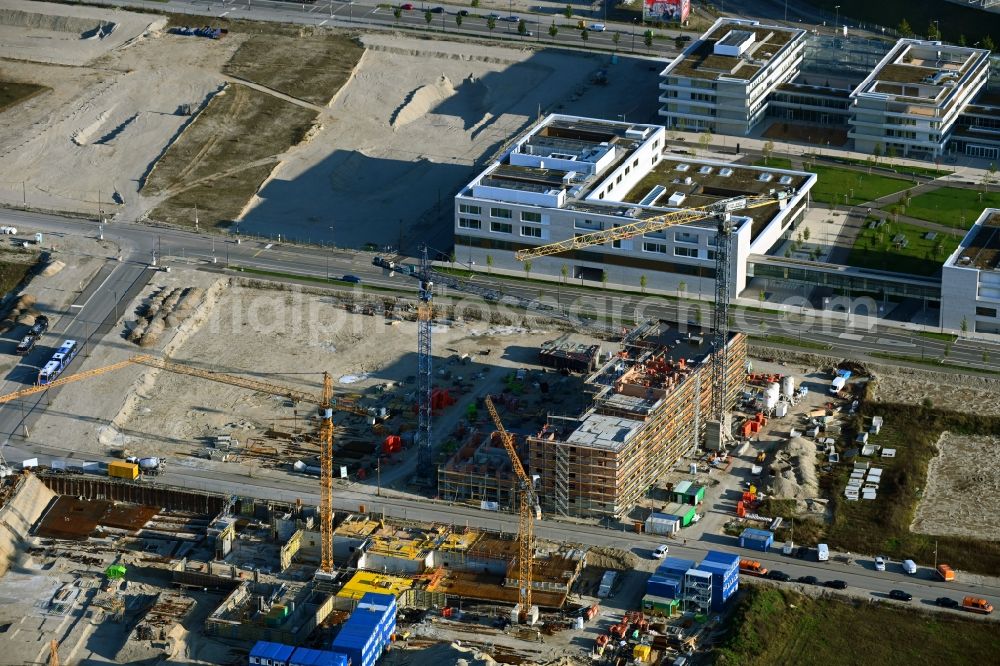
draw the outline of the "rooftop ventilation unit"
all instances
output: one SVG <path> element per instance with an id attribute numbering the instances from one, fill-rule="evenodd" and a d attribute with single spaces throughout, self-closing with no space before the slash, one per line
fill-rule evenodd
<path id="1" fill-rule="evenodd" d="M 690 166 L 690 165 L 684 163 L 676 165 L 675 170 L 678 171 L 685 172 L 689 170 Z"/>
<path id="2" fill-rule="evenodd" d="M 773 179 L 773 175 L 769 173 L 763 173 L 759 175 L 758 180 L 762 182 L 769 182 Z"/>
<path id="3" fill-rule="evenodd" d="M 723 168 L 719 170 L 719 175 L 723 177 L 729 177 L 734 173 L 733 169 L 726 167 L 728 168 Z"/>
<path id="4" fill-rule="evenodd" d="M 779 182 L 780 184 L 785 185 L 790 185 L 792 182 L 792 177 L 787 175 L 785 175 L 780 177 Z"/>
<path id="5" fill-rule="evenodd" d="M 708 175 L 706 174 L 711 174 L 713 170 L 711 166 L 703 166 L 697 171 L 701 174 Z"/>

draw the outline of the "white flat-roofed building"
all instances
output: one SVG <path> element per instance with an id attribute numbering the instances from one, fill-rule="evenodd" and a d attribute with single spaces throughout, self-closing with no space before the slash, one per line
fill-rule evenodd
<path id="1" fill-rule="evenodd" d="M 667 65 L 661 74 L 660 113 L 669 128 L 692 131 L 703 130 L 732 135 L 747 135 L 765 117 L 769 96 L 780 84 L 790 81 L 798 74 L 803 55 L 806 34 L 805 30 L 761 24 L 757 21 L 721 18 L 703 35 Z"/>
<path id="2" fill-rule="evenodd" d="M 976 333 L 1000 334 L 1000 209 L 986 209 L 966 235 L 960 245 L 944 264 L 942 272 L 941 297 L 941 325 L 946 329 Z"/>
<path id="3" fill-rule="evenodd" d="M 959 116 L 986 84 L 989 74 L 989 50 L 946 45 L 937 41 L 901 39 L 872 72 L 851 94 L 849 137 L 853 139 L 855 151 L 868 153 L 877 152 L 915 158 L 937 158 L 943 154 Z"/>
<path id="4" fill-rule="evenodd" d="M 665 129 L 661 126 L 553 115 L 542 120 L 455 196 L 455 254 L 458 262 L 472 264 L 475 269 L 551 278 L 614 285 L 636 290 L 644 283 L 650 289 L 673 291 L 682 287 L 692 293 L 712 294 L 715 272 L 716 222 L 711 220 L 681 225 L 643 236 L 536 259 L 525 265 L 515 259 L 515 251 L 621 226 L 677 209 L 700 208 L 728 198 L 788 192 L 780 203 L 735 213 L 730 288 L 734 296 L 746 287 L 748 256 L 765 253 L 783 238 L 787 238 L 804 213 L 815 174 L 677 157 L 663 153 Z"/>

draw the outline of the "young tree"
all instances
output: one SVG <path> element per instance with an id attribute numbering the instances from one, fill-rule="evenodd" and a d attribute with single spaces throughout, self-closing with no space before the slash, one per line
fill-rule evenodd
<path id="1" fill-rule="evenodd" d="M 685 281 L 681 280 L 678 284 L 677 288 L 678 290 L 678 297 L 680 297 L 680 295 L 686 291 L 687 286 Z"/>
<path id="2" fill-rule="evenodd" d="M 549 36 L 554 39 L 558 33 L 558 28 L 553 21 L 548 31 Z"/>
<path id="3" fill-rule="evenodd" d="M 943 354 L 946 359 L 950 356 L 951 348 L 952 344 L 949 342 L 947 343 L 946 343 L 943 350 Z"/>
<path id="4" fill-rule="evenodd" d="M 876 165 L 877 165 L 879 161 L 883 154 L 883 148 L 881 143 L 876 143 L 872 151 L 872 156 L 874 160 Z"/>
<path id="5" fill-rule="evenodd" d="M 940 34 L 938 26 L 936 21 L 931 21 L 928 27 L 927 33 L 928 39 L 932 40 L 936 40 L 940 38 Z"/>
<path id="6" fill-rule="evenodd" d="M 615 51 L 617 51 L 620 39 L 620 33 L 616 31 L 612 35 L 612 41 L 615 48 Z"/>
<path id="7" fill-rule="evenodd" d="M 429 27 L 433 19 L 433 14 L 429 9 L 425 11 L 424 15 L 425 21 L 428 26 Z"/>
<path id="8" fill-rule="evenodd" d="M 984 350 L 982 353 L 982 360 L 983 364 L 988 364 L 990 359 L 990 356 L 988 351 Z"/>
<path id="9" fill-rule="evenodd" d="M 762 288 L 759 292 L 759 299 L 762 303 L 766 301 L 766 291 Z"/>
<path id="10" fill-rule="evenodd" d="M 981 44 L 982 48 L 991 51 L 991 52 L 995 50 L 994 40 L 988 35 L 982 39 Z"/>
<path id="11" fill-rule="evenodd" d="M 486 254 L 486 264 L 488 268 L 488 272 L 491 274 L 494 263 L 494 259 L 493 256 L 488 254 L 487 256 Z"/>
<path id="12" fill-rule="evenodd" d="M 566 19 L 571 19 L 573 14 L 573 10 L 571 5 L 567 4 L 565 8 L 563 13 Z"/>
<path id="13" fill-rule="evenodd" d="M 526 278 L 528 278 L 532 269 L 532 262 L 529 260 L 523 262 L 523 268 L 525 272 Z"/>
<path id="14" fill-rule="evenodd" d="M 565 264 L 563 264 L 560 269 L 561 276 L 564 283 L 567 281 L 569 270 L 568 266 Z"/>
<path id="15" fill-rule="evenodd" d="M 601 280 L 603 288 L 607 289 L 608 278 L 608 274 L 606 270 L 603 270 L 601 276 Z"/>
<path id="16" fill-rule="evenodd" d="M 398 24 L 402 14 L 402 8 L 397 6 L 393 8 L 393 15 L 396 23 Z"/>
<path id="17" fill-rule="evenodd" d="M 521 19 L 518 23 L 517 30 L 519 35 L 523 38 L 527 33 L 527 25 L 525 20 Z"/>
<path id="18" fill-rule="evenodd" d="M 913 32 L 911 26 L 905 18 L 900 21 L 897 30 L 902 36 L 907 38 L 912 36 Z"/>
<path id="19" fill-rule="evenodd" d="M 768 140 L 764 145 L 762 149 L 763 157 L 766 166 L 769 162 L 769 160 L 774 150 L 774 144 L 772 140 Z"/>
<path id="20" fill-rule="evenodd" d="M 960 34 L 958 40 L 958 45 L 963 47 L 967 46 L 967 42 L 966 38 L 964 34 Z"/>
<path id="21" fill-rule="evenodd" d="M 698 141 L 699 145 L 702 150 L 707 150 L 711 144 L 713 137 L 711 131 L 707 131 L 700 134 Z"/>
<path id="22" fill-rule="evenodd" d="M 808 227 L 804 227 L 802 231 L 802 236 L 805 241 L 809 241 L 811 235 L 810 230 Z"/>
<path id="23" fill-rule="evenodd" d="M 463 16 L 460 14 L 456 13 L 455 17 L 455 21 L 456 25 L 460 28 L 462 25 L 463 20 Z"/>
<path id="24" fill-rule="evenodd" d="M 681 35 L 677 35 L 674 40 L 675 48 L 679 50 L 684 49 L 684 41 Z"/>
<path id="25" fill-rule="evenodd" d="M 640 275 L 640 285 L 642 293 L 645 293 L 647 285 L 647 278 L 645 274 Z"/>
<path id="26" fill-rule="evenodd" d="M 968 321 L 966 316 L 963 316 L 960 324 L 960 328 L 963 335 L 967 334 L 969 326 Z"/>
<path id="27" fill-rule="evenodd" d="M 588 41 L 589 37 L 589 30 L 585 28 L 581 30 L 580 35 L 581 39 L 586 43 Z"/>
<path id="28" fill-rule="evenodd" d="M 998 170 L 996 163 L 991 163 L 988 168 L 989 177 L 991 181 L 996 181 L 996 178 Z"/>
<path id="29" fill-rule="evenodd" d="M 653 41 L 653 34 L 652 30 L 648 30 L 644 32 L 643 41 L 647 49 L 651 48 Z"/>
<path id="30" fill-rule="evenodd" d="M 491 34 L 492 34 L 496 26 L 496 17 L 490 16 L 487 20 L 487 26 Z"/>
<path id="31" fill-rule="evenodd" d="M 471 0 L 470 5 L 473 8 L 478 8 L 480 4 L 480 0 Z"/>

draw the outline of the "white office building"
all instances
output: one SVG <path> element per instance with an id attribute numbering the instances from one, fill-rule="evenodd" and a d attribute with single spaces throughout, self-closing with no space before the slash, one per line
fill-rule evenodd
<path id="1" fill-rule="evenodd" d="M 716 224 L 712 219 L 683 225 L 638 237 L 537 259 L 526 266 L 514 259 L 515 251 L 629 224 L 673 210 L 702 207 L 733 197 L 788 193 L 779 203 L 735 213 L 730 288 L 735 297 L 747 284 L 747 258 L 752 254 L 764 254 L 789 234 L 804 214 L 815 174 L 739 165 L 664 154 L 664 127 L 552 114 L 538 123 L 455 196 L 455 253 L 458 262 L 472 264 L 475 269 L 541 277 L 637 289 L 644 284 L 650 289 L 713 293 L 715 269 Z"/>
<path id="2" fill-rule="evenodd" d="M 945 262 L 942 273 L 941 296 L 941 323 L 944 328 L 959 331 L 964 328 L 970 333 L 1000 334 L 1000 209 L 986 209 L 966 235 L 959 247 Z"/>
<path id="3" fill-rule="evenodd" d="M 848 136 L 853 139 L 855 151 L 868 153 L 877 152 L 915 158 L 937 158 L 943 154 L 959 116 L 986 84 L 989 73 L 989 51 L 948 45 L 935 41 L 904 39 L 898 41 L 870 75 L 851 92 L 851 100 Z"/>
<path id="4" fill-rule="evenodd" d="M 760 24 L 756 21 L 722 18 L 671 62 L 661 73 L 660 114 L 668 128 L 690 131 L 704 130 L 731 135 L 747 135 L 765 116 L 770 95 L 780 84 L 790 81 L 798 74 L 803 55 L 806 34 L 804 30 Z"/>

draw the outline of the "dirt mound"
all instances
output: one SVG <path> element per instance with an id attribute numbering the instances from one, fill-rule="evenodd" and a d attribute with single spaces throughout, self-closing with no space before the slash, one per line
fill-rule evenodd
<path id="1" fill-rule="evenodd" d="M 602 569 L 612 569 L 621 571 L 634 569 L 636 565 L 636 558 L 634 554 L 622 549 L 611 547 L 602 547 L 598 546 L 590 549 L 587 553 L 587 566 Z"/>
<path id="2" fill-rule="evenodd" d="M 82 36 L 100 28 L 109 33 L 116 24 L 87 18 L 54 15 L 37 13 L 6 8 L 0 10 L 0 25 L 39 29 L 61 32 L 78 33 Z"/>
<path id="3" fill-rule="evenodd" d="M 18 324 L 22 324 L 30 326 L 34 323 L 36 317 L 40 314 L 34 307 L 37 299 L 32 295 L 26 294 L 19 297 L 5 318 L 0 323 L 0 330 L 6 331 Z"/>
<path id="4" fill-rule="evenodd" d="M 41 272 L 42 277 L 50 277 L 55 275 L 61 271 L 65 267 L 65 263 L 58 260 L 54 260 L 49 263 Z"/>
<path id="5" fill-rule="evenodd" d="M 818 497 L 819 491 L 816 475 L 816 444 L 802 437 L 795 437 L 788 442 L 785 448 L 778 451 L 772 469 L 775 473 L 771 491 L 774 498 L 804 500 Z"/>
<path id="6" fill-rule="evenodd" d="M 442 102 L 455 94 L 456 90 L 449 78 L 442 74 L 434 84 L 421 86 L 410 92 L 405 99 L 402 105 L 394 112 L 390 121 L 391 126 L 395 129 L 420 119 L 426 114 L 430 112 Z"/>
<path id="7" fill-rule="evenodd" d="M 206 290 L 196 287 L 190 288 L 164 288 L 155 293 L 146 305 L 138 319 L 128 334 L 128 339 L 142 347 L 150 347 L 156 344 L 165 329 L 177 327 L 189 317 L 204 297 Z"/>

